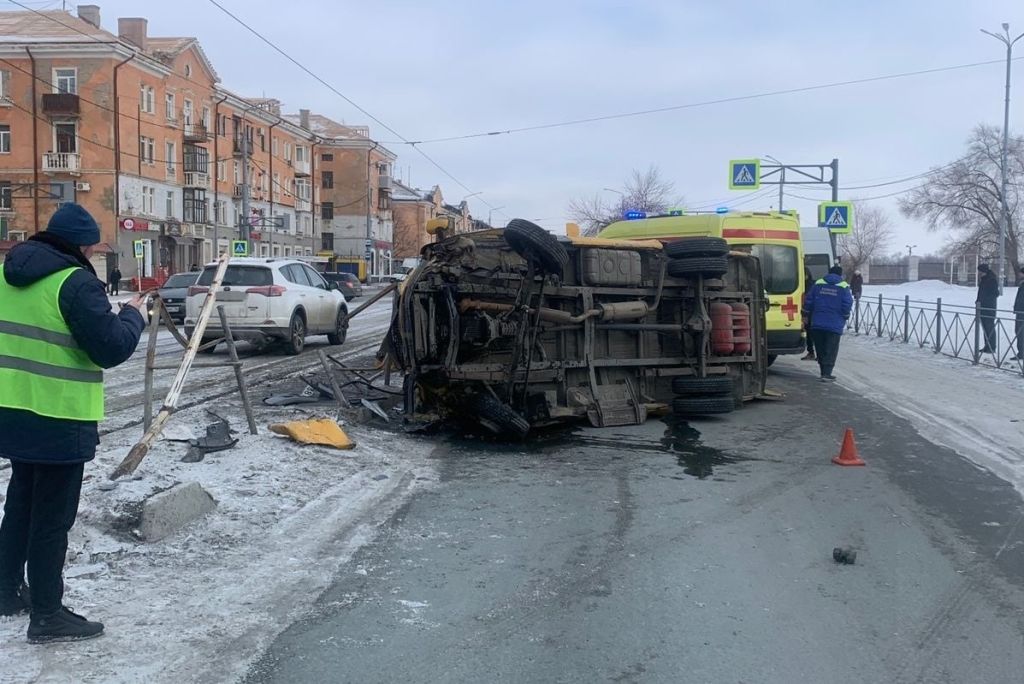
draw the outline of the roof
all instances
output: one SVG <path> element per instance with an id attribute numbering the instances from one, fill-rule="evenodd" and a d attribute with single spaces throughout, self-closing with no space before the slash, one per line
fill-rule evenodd
<path id="1" fill-rule="evenodd" d="M 0 12 L 0 42 L 11 43 L 55 42 L 72 43 L 107 42 L 118 43 L 119 39 L 114 34 L 94 26 L 67 12 L 56 10 L 35 12 L 25 11 Z"/>
<path id="2" fill-rule="evenodd" d="M 311 113 L 309 117 L 310 131 L 323 138 L 343 140 L 369 140 L 369 128 L 365 126 L 351 126 L 340 123 L 326 116 Z M 286 114 L 284 118 L 299 126 L 302 118 L 297 114 Z"/>
<path id="3" fill-rule="evenodd" d="M 393 187 L 391 197 L 392 201 L 431 201 L 424 197 L 424 193 L 418 189 L 415 189 L 397 180 L 393 180 Z"/>
<path id="4" fill-rule="evenodd" d="M 196 38 L 192 37 L 147 37 L 147 52 L 154 53 L 165 53 L 174 56 L 178 55 L 191 45 L 191 43 L 196 42 Z"/>

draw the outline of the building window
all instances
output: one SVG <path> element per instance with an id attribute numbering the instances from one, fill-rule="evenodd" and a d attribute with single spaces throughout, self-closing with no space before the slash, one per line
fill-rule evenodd
<path id="1" fill-rule="evenodd" d="M 239 162 L 235 161 L 233 164 L 233 179 L 235 184 L 241 184 L 241 168 Z"/>
<path id="2" fill-rule="evenodd" d="M 226 163 L 223 159 L 216 162 L 216 173 L 218 181 L 226 181 Z"/>
<path id="3" fill-rule="evenodd" d="M 273 178 L 273 195 L 275 199 L 280 199 L 280 177 L 278 173 L 274 173 Z"/>
<path id="4" fill-rule="evenodd" d="M 207 106 L 203 106 L 202 111 L 201 122 L 204 128 L 208 132 L 210 129 L 211 109 Z"/>
<path id="5" fill-rule="evenodd" d="M 155 140 L 152 138 L 144 136 L 140 136 L 140 148 L 139 155 L 142 162 L 150 164 L 155 164 Z"/>
<path id="6" fill-rule="evenodd" d="M 296 145 L 295 150 L 295 158 L 296 162 L 303 162 L 307 160 L 306 155 L 308 149 L 303 146 Z"/>
<path id="7" fill-rule="evenodd" d="M 334 216 L 334 207 L 333 202 L 323 202 L 321 205 L 321 220 L 333 220 Z"/>
<path id="8" fill-rule="evenodd" d="M 175 208 L 175 193 L 172 191 L 166 191 L 165 206 L 165 212 L 167 218 L 175 218 L 174 206 Z"/>
<path id="9" fill-rule="evenodd" d="M 192 68 L 190 64 L 185 64 L 184 71 L 186 79 L 187 78 L 191 77 L 192 72 Z"/>
<path id="10" fill-rule="evenodd" d="M 11 72 L 7 70 L 0 70 L 0 105 L 8 106 L 12 104 L 10 88 L 10 80 Z"/>
<path id="11" fill-rule="evenodd" d="M 200 189 L 187 188 L 183 190 L 183 219 L 185 223 L 201 223 L 203 224 L 207 222 L 207 203 L 205 191 Z"/>
<path id="12" fill-rule="evenodd" d="M 185 144 L 183 150 L 184 168 L 185 172 L 200 173 L 209 174 L 209 152 L 206 148 L 190 144 Z"/>
<path id="13" fill-rule="evenodd" d="M 13 209 L 12 196 L 12 184 L 8 181 L 0 181 L 0 210 L 9 211 Z"/>
<path id="14" fill-rule="evenodd" d="M 142 186 L 142 202 L 141 213 L 145 215 L 151 216 L 155 215 L 155 188 L 150 186 Z"/>
<path id="15" fill-rule="evenodd" d="M 291 143 L 285 142 L 284 145 L 284 159 L 289 162 L 292 158 L 292 147 Z"/>
<path id="16" fill-rule="evenodd" d="M 165 118 L 169 121 L 176 121 L 177 119 L 176 107 L 174 94 L 165 94 Z"/>
<path id="17" fill-rule="evenodd" d="M 194 113 L 193 108 L 193 102 L 186 98 L 183 102 L 183 123 L 187 125 L 193 124 L 193 117 Z"/>
<path id="18" fill-rule="evenodd" d="M 140 87 L 140 108 L 141 112 L 149 114 L 155 114 L 155 93 L 154 88 L 143 84 Z"/>
<path id="19" fill-rule="evenodd" d="M 176 147 L 175 142 L 167 141 L 165 144 L 165 162 L 168 175 L 174 176 L 175 172 L 176 152 Z"/>
<path id="20" fill-rule="evenodd" d="M 278 139 L 275 135 L 272 138 L 272 156 L 278 156 L 279 152 L 278 143 Z"/>
<path id="21" fill-rule="evenodd" d="M 266 138 L 265 133 L 263 128 L 258 128 L 257 134 L 259 139 L 260 147 L 261 151 L 266 152 Z"/>
<path id="22" fill-rule="evenodd" d="M 379 193 L 378 198 L 378 210 L 386 210 L 390 209 L 391 203 L 390 196 L 385 193 Z"/>
<path id="23" fill-rule="evenodd" d="M 0 125 L 0 153 L 10 153 L 11 149 L 11 131 L 9 125 L 3 124 L 5 125 Z"/>
<path id="24" fill-rule="evenodd" d="M 218 114 L 216 122 L 216 132 L 218 136 L 226 136 L 227 120 L 227 116 L 223 114 Z"/>
<path id="25" fill-rule="evenodd" d="M 322 189 L 333 189 L 334 185 L 333 171 L 322 171 Z"/>
<path id="26" fill-rule="evenodd" d="M 221 225 L 227 225 L 227 218 L 226 201 L 222 200 L 217 200 L 215 207 L 215 214 L 216 222 Z"/>
<path id="27" fill-rule="evenodd" d="M 321 158 L 322 162 L 332 162 L 334 161 L 334 157 L 333 153 L 322 153 Z"/>
<path id="28" fill-rule="evenodd" d="M 54 70 L 54 84 L 55 92 L 69 94 L 77 94 L 77 68 L 58 68 Z"/>
<path id="29" fill-rule="evenodd" d="M 54 122 L 54 138 L 55 148 L 57 153 L 77 153 L 77 124 L 74 122 Z"/>
<path id="30" fill-rule="evenodd" d="M 323 233 L 321 236 L 321 242 L 322 250 L 327 251 L 333 252 L 334 248 L 334 233 Z"/>

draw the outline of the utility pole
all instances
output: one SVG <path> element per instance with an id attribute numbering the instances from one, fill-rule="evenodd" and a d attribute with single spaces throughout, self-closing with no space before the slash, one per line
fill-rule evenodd
<path id="1" fill-rule="evenodd" d="M 1006 65 L 1003 137 L 1001 155 L 1001 203 L 1002 207 L 999 231 L 998 260 L 998 275 L 999 293 L 1002 294 L 1005 277 L 1005 250 L 1006 236 L 1009 226 L 1009 212 L 1007 196 L 1008 182 L 1008 138 L 1010 103 L 1012 52 L 1013 45 L 1024 36 L 1024 32 L 1011 40 L 1008 23 L 1002 23 L 1003 36 L 981 28 L 982 32 L 997 39 L 1006 46 Z"/>
<path id="2" fill-rule="evenodd" d="M 242 215 L 239 227 L 239 238 L 246 241 L 248 254 L 252 254 L 253 245 L 251 240 L 250 207 L 249 149 L 249 141 L 247 133 L 247 125 L 243 117 L 240 143 L 242 147 L 242 195 L 241 199 L 242 209 Z"/>

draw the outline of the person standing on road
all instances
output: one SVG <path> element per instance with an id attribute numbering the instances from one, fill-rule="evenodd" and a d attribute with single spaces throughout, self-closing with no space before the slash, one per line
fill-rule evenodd
<path id="1" fill-rule="evenodd" d="M 853 298 L 857 303 L 862 296 L 863 284 L 863 276 L 859 270 L 855 270 L 853 276 L 850 281 L 850 286 Z"/>
<path id="2" fill-rule="evenodd" d="M 979 308 L 979 317 L 984 336 L 984 347 L 979 351 L 983 353 L 996 353 L 995 315 L 998 304 L 999 286 L 997 277 L 992 271 L 988 264 L 979 264 L 978 269 L 979 274 L 978 291 L 976 302 Z"/>
<path id="3" fill-rule="evenodd" d="M 70 530 L 76 519 L 85 463 L 94 458 L 98 441 L 98 422 L 103 416 L 103 370 L 125 362 L 134 353 L 145 325 L 145 299 L 138 294 L 117 314 L 113 314 L 104 286 L 88 260 L 100 238 L 99 228 L 92 216 L 78 204 L 68 202 L 51 217 L 46 230 L 13 248 L 0 269 L 0 455 L 11 461 L 11 472 L 0 530 L 0 616 L 31 612 L 27 635 L 31 643 L 85 639 L 101 635 L 103 624 L 86 620 L 63 606 L 63 569 Z M 28 586 L 23 584 L 27 565 Z"/>
<path id="4" fill-rule="evenodd" d="M 853 305 L 853 300 L 849 284 L 843 280 L 840 266 L 833 266 L 825 277 L 816 281 L 807 298 L 807 309 L 822 381 L 835 381 L 833 370 L 837 359 L 840 340 Z"/>
<path id="5" fill-rule="evenodd" d="M 805 285 L 805 289 L 801 314 L 803 330 L 806 336 L 806 353 L 800 360 L 816 360 L 813 336 L 809 326 L 809 314 L 807 308 L 807 301 L 814 283 L 813 277 L 809 268 L 804 267 Z"/>
<path id="6" fill-rule="evenodd" d="M 119 294 L 119 286 L 122 274 L 118 267 L 116 265 L 110 274 L 109 281 L 110 294 L 115 296 Z"/>
<path id="7" fill-rule="evenodd" d="M 1019 270 L 1018 283 L 1018 287 L 1014 303 L 1015 323 L 1015 333 L 1017 350 L 1016 355 L 1010 360 L 1024 360 L 1024 266 Z"/>

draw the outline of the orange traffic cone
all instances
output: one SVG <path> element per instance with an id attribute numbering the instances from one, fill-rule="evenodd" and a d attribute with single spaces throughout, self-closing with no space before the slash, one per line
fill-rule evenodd
<path id="1" fill-rule="evenodd" d="M 841 466 L 865 466 L 866 464 L 858 455 L 854 439 L 852 428 L 846 428 L 841 450 L 838 456 L 833 457 L 832 462 Z"/>

